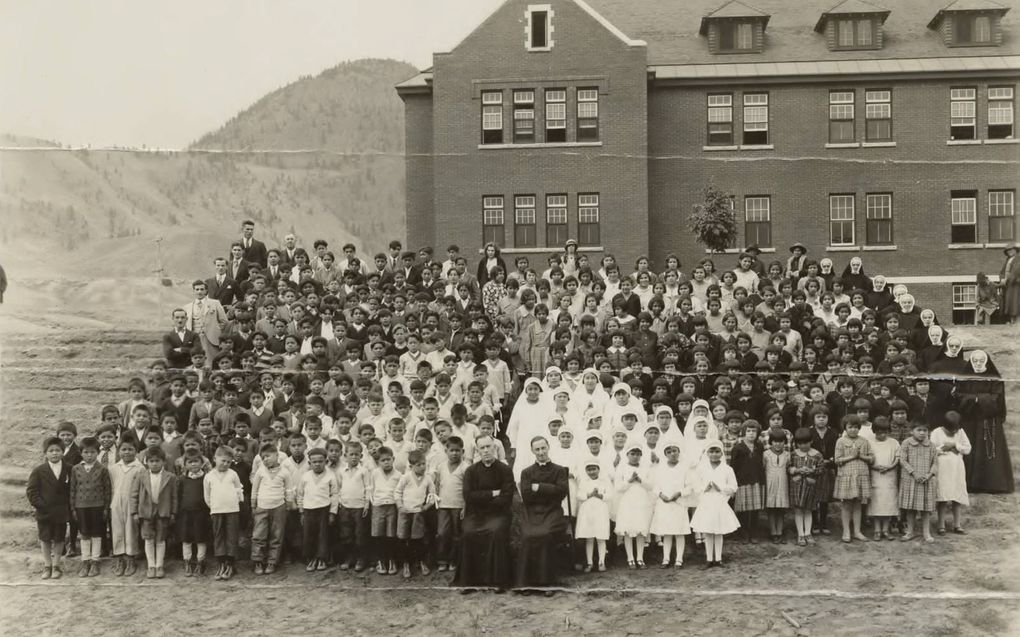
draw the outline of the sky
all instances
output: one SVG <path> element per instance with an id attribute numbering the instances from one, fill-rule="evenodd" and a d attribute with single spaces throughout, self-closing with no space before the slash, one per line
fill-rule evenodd
<path id="1" fill-rule="evenodd" d="M 314 75 L 341 62 L 366 57 L 393 58 L 424 68 L 431 65 L 431 53 L 451 49 L 500 4 L 500 0 L 137 0 L 0 0 L 0 131 L 76 145 L 181 148 L 214 129 L 264 95 L 305 75 Z"/>

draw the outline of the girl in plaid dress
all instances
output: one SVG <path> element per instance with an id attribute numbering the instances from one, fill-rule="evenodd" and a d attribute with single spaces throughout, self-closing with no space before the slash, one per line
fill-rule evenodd
<path id="1" fill-rule="evenodd" d="M 808 428 L 800 428 L 794 435 L 795 449 L 791 456 L 789 467 L 790 478 L 789 485 L 789 498 L 794 511 L 794 517 L 798 535 L 797 546 L 814 545 L 814 540 L 811 536 L 813 514 L 818 502 L 818 476 L 822 470 L 824 460 L 821 454 L 812 447 L 812 434 Z"/>
<path id="2" fill-rule="evenodd" d="M 738 487 L 734 502 L 734 509 L 745 532 L 745 540 L 755 545 L 758 541 L 754 536 L 756 522 L 760 512 L 764 507 L 764 493 L 763 484 L 765 480 L 764 466 L 762 458 L 764 449 L 758 439 L 761 427 L 757 421 L 748 419 L 742 424 L 741 433 L 742 438 L 735 443 L 731 451 L 731 467 L 736 475 Z"/>
<path id="3" fill-rule="evenodd" d="M 834 455 L 837 472 L 833 494 L 834 498 L 842 501 L 841 514 L 843 533 L 842 541 L 848 544 L 851 540 L 851 530 L 854 538 L 860 541 L 868 541 L 861 529 L 862 506 L 867 503 L 871 495 L 870 468 L 874 458 L 869 442 L 859 435 L 862 423 L 858 415 L 849 415 L 844 418 L 844 435 L 837 440 Z"/>
<path id="4" fill-rule="evenodd" d="M 920 516 L 924 541 L 930 543 L 934 541 L 930 528 L 931 513 L 936 509 L 938 457 L 937 448 L 930 441 L 928 435 L 928 425 L 922 421 L 914 424 L 910 437 L 901 444 L 899 452 L 900 464 L 902 468 L 899 486 L 899 506 L 906 514 L 907 523 L 906 530 L 900 541 L 908 541 L 913 539 L 914 525 L 918 512 Z"/>

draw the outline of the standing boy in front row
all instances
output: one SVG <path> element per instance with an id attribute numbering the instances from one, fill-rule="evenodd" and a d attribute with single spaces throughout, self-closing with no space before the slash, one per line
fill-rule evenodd
<path id="1" fill-rule="evenodd" d="M 26 492 L 27 498 L 34 511 L 44 563 L 43 579 L 60 578 L 62 574 L 61 560 L 64 549 L 64 542 L 70 510 L 70 486 L 71 468 L 63 461 L 64 447 L 60 439 L 56 437 L 46 438 L 43 446 L 45 461 L 33 469 L 29 477 Z"/>
<path id="2" fill-rule="evenodd" d="M 303 531 L 302 543 L 305 553 L 306 571 L 326 570 L 330 549 L 330 529 L 335 523 L 339 499 L 339 487 L 336 476 L 332 471 L 326 471 L 326 450 L 317 446 L 308 452 L 309 470 L 303 473 L 298 480 L 296 499 L 300 513 Z"/>
<path id="3" fill-rule="evenodd" d="M 70 487 L 71 515 L 77 522 L 81 539 L 82 557 L 78 577 L 94 577 L 100 574 L 99 564 L 102 540 L 105 534 L 108 511 L 112 498 L 112 491 L 110 475 L 106 467 L 98 463 L 99 443 L 95 437 L 85 437 L 80 446 L 83 461 L 72 468 Z"/>
<path id="4" fill-rule="evenodd" d="M 145 461 L 147 471 L 135 480 L 130 509 L 132 519 L 139 524 L 147 562 L 147 579 L 164 578 L 164 563 L 168 533 L 175 520 L 178 508 L 178 491 L 175 474 L 165 469 L 166 457 L 164 451 L 157 446 L 147 450 Z"/>
<path id="5" fill-rule="evenodd" d="M 293 508 L 295 491 L 293 486 L 294 474 L 280 464 L 278 451 L 274 442 L 265 442 L 260 449 L 260 466 L 256 470 L 252 481 L 251 504 L 253 518 L 252 549 L 251 557 L 255 575 L 270 574 L 274 573 L 280 560 L 282 548 L 284 541 L 289 509 Z"/>
<path id="6" fill-rule="evenodd" d="M 243 488 L 237 474 L 230 466 L 234 459 L 234 454 L 229 447 L 224 446 L 215 450 L 215 468 L 204 476 L 204 494 L 206 503 L 210 509 L 214 553 L 219 563 L 219 568 L 215 580 L 229 580 L 235 572 L 235 562 L 237 557 L 240 522 L 240 505 L 244 499 Z"/>

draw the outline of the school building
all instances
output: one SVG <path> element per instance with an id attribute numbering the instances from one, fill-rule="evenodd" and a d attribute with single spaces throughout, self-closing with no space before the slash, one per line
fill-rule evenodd
<path id="1" fill-rule="evenodd" d="M 741 233 L 734 249 L 757 243 L 764 261 L 786 260 L 790 243 L 806 243 L 813 258 L 830 257 L 839 273 L 853 255 L 863 258 L 866 272 L 902 282 L 945 321 L 972 317 L 977 271 L 998 275 L 1004 247 L 1017 241 L 1016 192 L 1020 176 L 1020 141 L 1015 130 L 1015 97 L 1020 68 L 1019 0 L 896 0 L 883 7 L 866 0 L 526 0 L 507 0 L 451 51 L 434 54 L 433 66 L 395 87 L 405 104 L 407 235 L 412 246 L 458 244 L 466 251 L 495 240 L 508 258 L 524 252 L 539 266 L 569 238 L 576 238 L 595 263 L 607 251 L 628 269 L 640 255 L 648 255 L 657 270 L 668 253 L 678 254 L 686 271 L 707 252 L 689 232 L 687 219 L 709 183 L 731 195 Z M 733 256 L 716 255 L 719 270 L 730 268 Z"/>

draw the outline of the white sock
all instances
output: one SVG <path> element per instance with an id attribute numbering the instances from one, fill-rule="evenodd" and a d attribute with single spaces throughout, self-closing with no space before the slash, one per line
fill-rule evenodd
<path id="1" fill-rule="evenodd" d="M 643 562 L 644 551 L 645 547 L 645 536 L 640 535 L 635 538 L 637 558 L 636 558 L 638 562 Z"/>
<path id="2" fill-rule="evenodd" d="M 163 567 L 164 563 L 164 559 L 166 550 L 166 541 L 161 541 L 156 544 L 155 549 L 155 553 L 156 567 L 159 568 Z"/>
<path id="3" fill-rule="evenodd" d="M 628 562 L 634 562 L 634 555 L 633 544 L 629 536 L 624 536 L 624 546 Z"/>
<path id="4" fill-rule="evenodd" d="M 91 549 L 91 559 L 95 561 L 99 561 L 101 557 L 102 549 L 102 538 L 92 538 Z"/>
<path id="5" fill-rule="evenodd" d="M 598 559 L 600 565 L 604 565 L 606 556 L 607 548 L 606 541 L 598 538 L 597 543 Z"/>
<path id="6" fill-rule="evenodd" d="M 676 535 L 675 537 L 676 557 L 675 562 L 682 565 L 685 548 L 685 535 Z"/>
<path id="7" fill-rule="evenodd" d="M 148 568 L 156 568 L 156 540 L 146 539 L 144 549 Z"/>
<path id="8" fill-rule="evenodd" d="M 666 535 L 661 537 L 662 544 L 663 548 L 663 553 L 662 564 L 667 564 L 669 563 L 672 550 L 673 546 L 673 535 Z"/>
<path id="9" fill-rule="evenodd" d="M 197 561 L 203 561 L 206 559 L 207 551 L 207 545 L 204 543 L 197 543 Z"/>
<path id="10" fill-rule="evenodd" d="M 182 542 L 182 558 L 184 561 L 188 561 L 192 558 L 193 552 L 193 544 L 189 542 Z"/>

